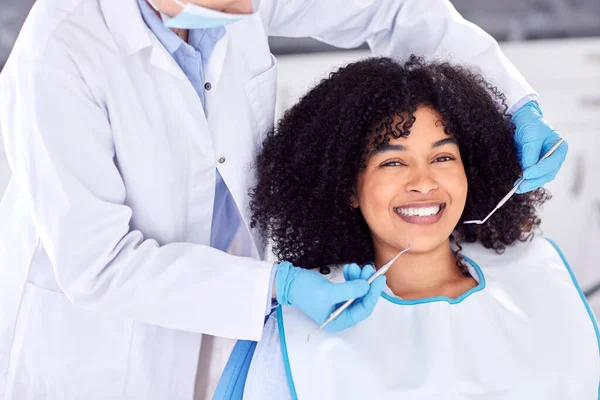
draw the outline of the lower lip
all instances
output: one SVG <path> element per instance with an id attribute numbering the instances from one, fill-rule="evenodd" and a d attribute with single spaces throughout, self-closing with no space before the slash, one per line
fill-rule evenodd
<path id="1" fill-rule="evenodd" d="M 429 216 L 407 216 L 397 213 L 396 214 L 406 222 L 413 224 L 424 225 L 428 225 L 436 223 L 440 220 L 442 215 L 445 210 L 444 206 L 437 214 Z"/>

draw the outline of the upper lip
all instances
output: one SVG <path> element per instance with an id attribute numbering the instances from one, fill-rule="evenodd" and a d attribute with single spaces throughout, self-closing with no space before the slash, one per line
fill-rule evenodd
<path id="1" fill-rule="evenodd" d="M 445 202 L 423 202 L 421 203 L 412 203 L 394 207 L 395 209 L 406 208 L 423 208 L 441 206 L 445 204 Z"/>

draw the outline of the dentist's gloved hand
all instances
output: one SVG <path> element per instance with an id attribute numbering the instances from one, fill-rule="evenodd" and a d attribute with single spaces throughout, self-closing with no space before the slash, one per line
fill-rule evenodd
<path id="1" fill-rule="evenodd" d="M 566 141 L 561 144 L 551 156 L 538 164 L 535 163 L 561 138 L 543 117 L 541 110 L 536 102 L 530 100 L 513 115 L 512 120 L 516 127 L 514 138 L 525 181 L 521 185 L 517 191 L 519 194 L 531 191 L 553 180 L 561 167 L 567 155 L 568 146 Z"/>
<path id="2" fill-rule="evenodd" d="M 276 294 L 277 300 L 280 304 L 297 307 L 308 316 L 320 325 L 325 321 L 339 304 L 353 298 L 358 299 L 335 320 L 327 325 L 325 329 L 332 332 L 344 330 L 364 320 L 370 316 L 383 290 L 386 281 L 384 276 L 378 277 L 370 286 L 366 281 L 376 272 L 371 265 L 361 268 L 355 264 L 349 264 L 344 267 L 344 275 L 347 281 L 343 283 L 333 283 L 318 273 L 297 267 L 288 262 L 281 262 L 277 268 L 276 283 Z"/>

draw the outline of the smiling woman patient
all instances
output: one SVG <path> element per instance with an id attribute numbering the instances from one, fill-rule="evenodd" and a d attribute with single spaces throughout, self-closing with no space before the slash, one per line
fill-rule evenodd
<path id="1" fill-rule="evenodd" d="M 562 254 L 553 243 L 533 233 L 540 222 L 535 209 L 549 198 L 543 189 L 515 196 L 483 226 L 463 225 L 464 220 L 482 218 L 509 191 L 521 172 L 513 141 L 513 128 L 501 93 L 471 71 L 444 63 L 434 64 L 412 57 L 405 65 L 381 57 L 351 64 L 326 78 L 287 113 L 267 139 L 257 163 L 258 182 L 252 194 L 253 224 L 274 243 L 275 256 L 326 275 L 333 282 L 369 277 L 377 269 L 410 244 L 411 250 L 398 259 L 387 274 L 387 286 L 370 319 L 353 329 L 339 333 L 323 332 L 305 340 L 318 326 L 292 307 L 279 307 L 268 320 L 262 341 L 258 344 L 246 383 L 244 399 L 320 399 L 519 400 L 524 399 L 589 400 L 598 398 L 600 363 L 596 322 Z M 357 259 L 361 263 L 343 266 Z"/>

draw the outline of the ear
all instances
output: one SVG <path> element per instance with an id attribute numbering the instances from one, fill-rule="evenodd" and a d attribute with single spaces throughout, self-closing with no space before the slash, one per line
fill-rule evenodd
<path id="1" fill-rule="evenodd" d="M 357 199 L 356 198 L 356 197 L 353 193 L 350 198 L 350 204 L 351 208 L 356 209 L 360 208 L 359 207 L 359 204 Z"/>

